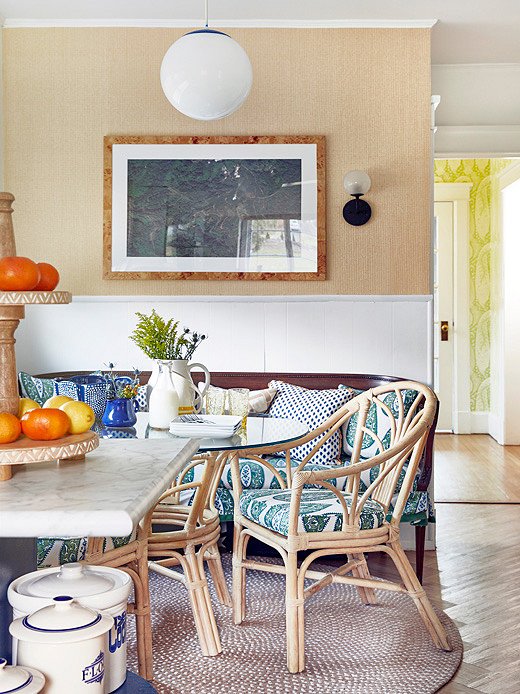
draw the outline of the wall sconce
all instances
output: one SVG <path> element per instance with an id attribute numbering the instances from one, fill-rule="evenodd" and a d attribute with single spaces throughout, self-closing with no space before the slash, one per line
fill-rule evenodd
<path id="1" fill-rule="evenodd" d="M 344 178 L 344 186 L 346 191 L 356 199 L 350 200 L 344 205 L 343 212 L 343 216 L 346 222 L 354 226 L 360 226 L 368 222 L 371 216 L 371 207 L 365 200 L 359 199 L 370 190 L 371 184 L 371 180 L 368 174 L 362 171 L 355 170 L 347 173 Z"/>

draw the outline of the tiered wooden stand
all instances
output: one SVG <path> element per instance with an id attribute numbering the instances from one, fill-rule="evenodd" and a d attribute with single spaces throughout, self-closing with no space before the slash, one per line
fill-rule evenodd
<path id="1" fill-rule="evenodd" d="M 20 322 L 25 316 L 25 305 L 30 304 L 46 305 L 51 304 L 69 304 L 72 298 L 71 293 L 64 291 L 41 292 L 36 290 L 26 292 L 0 292 L 0 412 L 18 413 L 19 403 L 14 334 Z M 83 460 L 86 453 L 95 449 L 99 444 L 99 437 L 93 432 L 89 431 L 83 434 L 69 436 L 53 441 L 33 441 L 24 437 L 11 444 L 0 444 L 0 481 L 9 480 L 12 475 L 12 466 L 31 463 L 65 460 Z M 13 226 L 11 217 L 12 211 L 11 204 L 15 197 L 9 193 L 0 193 L 0 257 L 16 255 Z"/>

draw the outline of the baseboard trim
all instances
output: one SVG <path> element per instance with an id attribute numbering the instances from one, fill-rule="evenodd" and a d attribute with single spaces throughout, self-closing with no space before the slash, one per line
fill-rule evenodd
<path id="1" fill-rule="evenodd" d="M 504 430 L 503 423 L 502 419 L 498 416 L 490 412 L 488 420 L 489 422 L 489 433 L 495 440 L 499 445 L 504 445 Z"/>
<path id="2" fill-rule="evenodd" d="M 489 426 L 489 419 L 490 413 L 486 411 L 460 411 L 454 413 L 453 433 L 458 434 L 486 434 L 490 433 Z"/>
<path id="3" fill-rule="evenodd" d="M 475 411 L 471 413 L 471 433 L 476 434 L 490 434 L 489 421 L 489 417 L 490 413 L 486 411 Z"/>

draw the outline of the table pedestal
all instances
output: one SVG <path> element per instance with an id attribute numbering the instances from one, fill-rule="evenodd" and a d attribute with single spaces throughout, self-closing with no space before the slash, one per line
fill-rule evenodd
<path id="1" fill-rule="evenodd" d="M 12 620 L 12 610 L 7 599 L 7 588 L 14 579 L 24 574 L 34 571 L 37 565 L 36 554 L 36 538 L 0 538 L 0 657 L 5 657 L 11 664 L 11 637 L 9 633 L 9 626 Z"/>

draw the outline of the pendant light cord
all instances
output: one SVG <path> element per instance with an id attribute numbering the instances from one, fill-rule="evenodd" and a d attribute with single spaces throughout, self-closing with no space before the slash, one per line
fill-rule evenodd
<path id="1" fill-rule="evenodd" d="M 205 0 L 205 27 L 208 28 L 208 17 L 209 13 L 208 10 L 208 6 L 209 0 Z"/>

